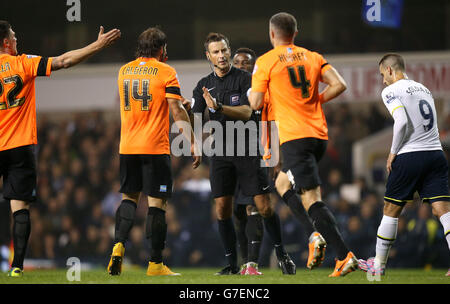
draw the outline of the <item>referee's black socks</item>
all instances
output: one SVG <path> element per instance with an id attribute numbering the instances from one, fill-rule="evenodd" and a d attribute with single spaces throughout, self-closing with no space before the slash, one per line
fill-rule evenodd
<path id="1" fill-rule="evenodd" d="M 268 233 L 274 244 L 276 255 L 278 259 L 281 259 L 286 253 L 283 245 L 282 245 L 280 220 L 278 214 L 274 212 L 271 216 L 267 217 L 263 217 L 264 225 Z"/>
<path id="2" fill-rule="evenodd" d="M 147 238 L 151 244 L 151 248 L 150 261 L 158 264 L 162 262 L 162 252 L 165 246 L 165 242 L 167 233 L 167 227 L 165 215 L 167 213 L 162 209 L 155 207 L 149 207 L 146 225 L 146 232 Z"/>
<path id="3" fill-rule="evenodd" d="M 221 220 L 218 219 L 218 228 L 221 240 L 225 250 L 225 255 L 230 266 L 234 269 L 238 268 L 237 261 L 236 238 L 235 230 L 234 227 L 233 222 L 231 218 L 227 219 Z"/>
<path id="4" fill-rule="evenodd" d="M 14 253 L 14 257 L 11 266 L 12 268 L 17 267 L 23 270 L 23 263 L 26 251 L 27 245 L 31 230 L 30 214 L 28 209 L 22 209 L 13 213 L 13 235 Z"/>
<path id="5" fill-rule="evenodd" d="M 317 229 L 320 234 L 325 238 L 326 242 L 330 244 L 336 252 L 338 260 L 344 260 L 346 257 L 349 251 L 343 240 L 341 235 L 338 229 L 336 221 L 333 215 L 325 204 L 320 201 L 318 201 L 311 205 L 308 211 L 309 215 L 313 221 L 314 225 Z"/>
<path id="6" fill-rule="evenodd" d="M 294 215 L 297 218 L 304 229 L 307 237 L 308 238 L 316 229 L 313 224 L 304 207 L 300 199 L 293 189 L 289 189 L 282 197 L 283 201 L 287 204 Z"/>
<path id="7" fill-rule="evenodd" d="M 248 258 L 247 262 L 253 262 L 258 263 L 259 256 L 263 235 L 264 228 L 263 225 L 262 216 L 257 212 L 248 216 L 248 222 L 246 228 L 246 232 L 248 240 Z"/>
<path id="8" fill-rule="evenodd" d="M 116 212 L 115 235 L 115 243 L 120 242 L 124 245 L 128 237 L 129 233 L 133 225 L 134 221 L 137 204 L 130 200 L 124 199 L 121 203 Z"/>
<path id="9" fill-rule="evenodd" d="M 248 246 L 249 242 L 247 230 L 248 224 L 246 209 L 246 205 L 237 204 L 234 213 L 234 222 L 236 235 L 240 250 L 242 261 L 244 264 L 248 262 Z"/>

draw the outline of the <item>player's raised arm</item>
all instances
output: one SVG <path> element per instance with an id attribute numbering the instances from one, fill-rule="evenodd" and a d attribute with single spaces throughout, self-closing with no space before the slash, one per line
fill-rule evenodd
<path id="1" fill-rule="evenodd" d="M 324 72 L 322 76 L 322 81 L 328 85 L 322 92 L 319 96 L 321 103 L 325 103 L 338 96 L 346 90 L 347 86 L 345 81 L 335 68 L 331 67 Z"/>
<path id="2" fill-rule="evenodd" d="M 120 38 L 121 34 L 120 30 L 116 29 L 113 29 L 106 33 L 104 33 L 104 29 L 101 25 L 97 40 L 83 48 L 70 51 L 63 54 L 57 57 L 52 57 L 52 65 L 51 67 L 52 71 L 58 70 L 62 68 L 69 68 L 79 63 L 112 44 L 118 39 Z"/>

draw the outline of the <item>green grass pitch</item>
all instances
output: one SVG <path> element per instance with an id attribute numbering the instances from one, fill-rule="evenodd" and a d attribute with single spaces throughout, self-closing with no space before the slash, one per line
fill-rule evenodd
<path id="1" fill-rule="evenodd" d="M 25 271 L 24 276 L 20 278 L 10 278 L 4 273 L 0 273 L 0 284 L 122 284 L 450 284 L 450 277 L 445 276 L 447 269 L 433 269 L 429 270 L 417 269 L 388 269 L 385 276 L 381 276 L 380 281 L 369 281 L 365 272 L 357 271 L 351 273 L 344 277 L 334 278 L 327 277 L 333 269 L 321 268 L 310 271 L 306 269 L 297 269 L 297 275 L 282 275 L 281 271 L 277 269 L 260 269 L 265 274 L 261 276 L 214 276 L 217 269 L 203 268 L 174 268 L 173 271 L 181 273 L 181 276 L 167 277 L 148 277 L 145 273 L 146 269 L 133 268 L 129 269 L 125 268 L 123 272 L 120 276 L 111 276 L 107 274 L 105 269 L 82 270 L 80 274 L 80 281 L 69 281 L 67 278 L 67 269 L 47 270 L 35 270 Z"/>

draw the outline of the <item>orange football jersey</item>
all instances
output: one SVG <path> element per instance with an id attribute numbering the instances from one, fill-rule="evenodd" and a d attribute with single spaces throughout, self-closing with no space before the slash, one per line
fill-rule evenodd
<path id="1" fill-rule="evenodd" d="M 168 65 L 153 58 L 143 58 L 141 57 L 122 66 L 119 72 L 118 79 L 118 84 L 120 99 L 121 125 L 120 154 L 170 154 L 169 135 L 169 107 L 166 98 L 181 99 L 180 87 L 175 69 Z"/>
<path id="2" fill-rule="evenodd" d="M 18 147 L 37 143 L 36 110 L 35 83 L 34 81 L 37 76 L 49 76 L 51 73 L 51 65 L 52 59 L 38 56 L 28 55 L 13 56 L 6 54 L 0 54 L 0 151 L 7 150 Z"/>
<path id="3" fill-rule="evenodd" d="M 320 54 L 294 45 L 278 46 L 257 59 L 252 79 L 252 91 L 259 92 L 268 92 L 270 96 L 270 103 L 275 119 L 278 123 L 280 143 L 301 138 L 312 137 L 322 139 L 328 139 L 328 131 L 325 118 L 319 98 L 318 86 L 324 72 L 331 67 Z"/>

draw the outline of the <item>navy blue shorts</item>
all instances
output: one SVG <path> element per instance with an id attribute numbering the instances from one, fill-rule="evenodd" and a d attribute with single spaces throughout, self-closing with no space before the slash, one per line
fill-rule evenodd
<path id="1" fill-rule="evenodd" d="M 436 201 L 450 201 L 448 178 L 448 164 L 443 152 L 439 149 L 434 151 L 423 151 L 406 153 L 398 155 L 392 164 L 392 170 L 388 178 L 384 199 L 388 202 L 401 206 L 413 200 L 414 193 L 417 191 L 423 202 L 432 203 Z"/>

